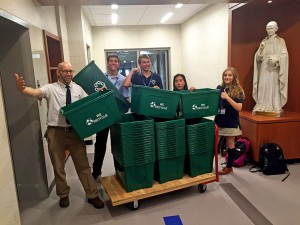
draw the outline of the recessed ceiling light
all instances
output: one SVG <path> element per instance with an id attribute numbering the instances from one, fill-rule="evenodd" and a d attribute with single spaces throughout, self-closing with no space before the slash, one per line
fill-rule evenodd
<path id="1" fill-rule="evenodd" d="M 112 4 L 111 7 L 111 9 L 118 9 L 118 5 L 116 4 Z"/>
<path id="2" fill-rule="evenodd" d="M 118 14 L 114 13 L 111 15 L 112 24 L 117 24 L 118 20 Z"/>
<path id="3" fill-rule="evenodd" d="M 181 3 L 177 3 L 179 4 L 176 4 L 175 8 L 177 8 L 177 9 L 182 7 L 184 5 Z"/>
<path id="4" fill-rule="evenodd" d="M 160 23 L 163 23 L 167 21 L 174 13 L 173 12 L 169 12 L 161 19 Z"/>
<path id="5" fill-rule="evenodd" d="M 272 0 L 269 0 L 268 2 L 269 4 L 272 3 Z"/>

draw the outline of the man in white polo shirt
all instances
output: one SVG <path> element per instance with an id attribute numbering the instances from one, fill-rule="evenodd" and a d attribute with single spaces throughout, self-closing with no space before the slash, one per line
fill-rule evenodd
<path id="1" fill-rule="evenodd" d="M 47 116 L 47 123 L 48 127 L 45 136 L 48 143 L 48 149 L 54 171 L 56 187 L 56 193 L 60 198 L 59 205 L 63 208 L 69 206 L 69 198 L 70 188 L 66 182 L 65 165 L 65 150 L 68 149 L 70 153 L 79 178 L 87 195 L 88 202 L 96 208 L 103 208 L 104 204 L 98 196 L 98 192 L 95 181 L 94 181 L 88 161 L 85 142 L 79 138 L 79 137 L 69 124 L 65 117 L 60 112 L 60 108 L 67 104 L 75 101 L 87 96 L 87 95 L 81 87 L 72 81 L 74 71 L 70 63 L 61 61 L 56 72 L 58 77 L 58 81 L 54 83 L 48 84 L 36 89 L 30 87 L 26 87 L 24 79 L 16 73 L 15 76 L 18 88 L 23 94 L 41 99 L 44 98 L 47 100 L 48 111 Z"/>

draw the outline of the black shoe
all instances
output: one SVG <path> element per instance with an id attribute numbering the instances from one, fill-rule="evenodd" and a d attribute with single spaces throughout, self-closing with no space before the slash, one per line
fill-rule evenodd
<path id="1" fill-rule="evenodd" d="M 67 196 L 65 197 L 60 198 L 59 204 L 61 208 L 65 208 L 69 206 L 70 202 L 69 201 L 69 197 Z"/>
<path id="2" fill-rule="evenodd" d="M 226 149 L 222 149 L 221 154 L 222 157 L 225 157 L 227 153 L 227 150 Z"/>
<path id="3" fill-rule="evenodd" d="M 98 196 L 92 199 L 89 199 L 88 197 L 88 203 L 92 204 L 95 208 L 99 209 L 104 207 L 104 203 Z"/>

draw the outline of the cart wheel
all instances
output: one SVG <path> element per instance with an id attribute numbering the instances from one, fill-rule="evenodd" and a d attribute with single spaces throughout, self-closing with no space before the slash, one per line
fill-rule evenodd
<path id="1" fill-rule="evenodd" d="M 129 203 L 129 206 L 130 210 L 137 210 L 139 207 L 139 203 L 136 199 L 135 201 Z"/>
<path id="2" fill-rule="evenodd" d="M 204 193 L 206 191 L 207 187 L 207 185 L 205 184 L 199 184 L 198 186 L 198 190 L 200 193 Z"/>

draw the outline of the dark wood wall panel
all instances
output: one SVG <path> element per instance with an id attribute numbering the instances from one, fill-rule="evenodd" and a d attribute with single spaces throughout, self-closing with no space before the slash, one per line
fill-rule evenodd
<path id="1" fill-rule="evenodd" d="M 290 0 L 277 0 L 275 4 L 267 4 L 267 0 L 257 0 L 237 9 L 232 11 L 232 15 L 231 28 L 232 32 L 231 37 L 231 46 L 229 62 L 231 62 L 231 65 L 237 68 L 240 78 L 241 83 L 245 89 L 246 97 L 245 101 L 243 105 L 243 110 L 252 110 L 256 102 L 252 99 L 253 65 L 254 55 L 260 43 L 267 34 L 265 28 L 267 23 L 273 20 L 276 21 L 279 27 L 278 35 L 286 40 L 289 56 L 289 67 L 288 102 L 283 108 L 287 111 L 300 112 L 299 90 L 300 84 L 300 1 Z"/>

